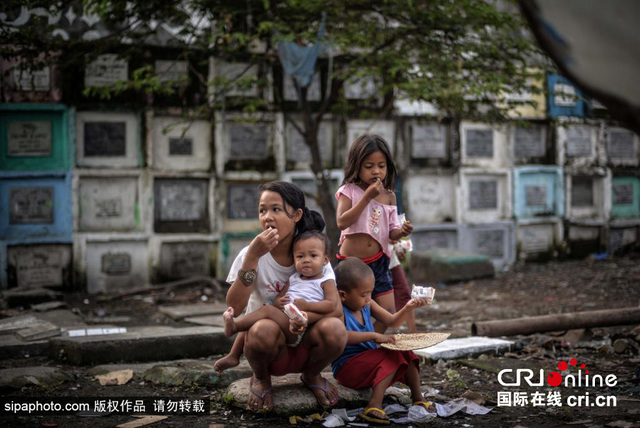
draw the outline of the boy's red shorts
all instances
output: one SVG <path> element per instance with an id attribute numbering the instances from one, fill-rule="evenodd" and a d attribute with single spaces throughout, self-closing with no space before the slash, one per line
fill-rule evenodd
<path id="1" fill-rule="evenodd" d="M 395 372 L 395 374 L 390 385 L 398 381 L 406 383 L 405 375 L 409 365 L 415 362 L 419 370 L 419 357 L 411 351 L 396 351 L 383 348 L 379 348 L 365 351 L 347 360 L 339 370 L 336 376 L 336 378 L 341 384 L 354 389 L 362 389 L 375 386 L 380 382 L 391 374 Z"/>

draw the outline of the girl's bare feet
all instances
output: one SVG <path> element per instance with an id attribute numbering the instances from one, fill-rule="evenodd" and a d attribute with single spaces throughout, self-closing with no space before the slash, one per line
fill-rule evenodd
<path id="1" fill-rule="evenodd" d="M 217 360 L 214 364 L 214 371 L 221 372 L 227 369 L 238 366 L 240 362 L 240 356 L 229 354 Z"/>
<path id="2" fill-rule="evenodd" d="M 234 319 L 234 311 L 232 307 L 229 307 L 223 314 L 224 327 L 224 331 L 227 336 L 230 337 L 237 332 L 237 328 Z"/>

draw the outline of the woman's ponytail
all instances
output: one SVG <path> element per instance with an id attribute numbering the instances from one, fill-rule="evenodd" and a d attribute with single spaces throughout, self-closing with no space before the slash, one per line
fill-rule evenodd
<path id="1" fill-rule="evenodd" d="M 303 214 L 301 220 L 297 224 L 296 230 L 299 234 L 308 231 L 315 231 L 322 232 L 325 226 L 325 222 L 321 214 L 313 210 L 309 210 L 306 206 L 303 210 Z"/>

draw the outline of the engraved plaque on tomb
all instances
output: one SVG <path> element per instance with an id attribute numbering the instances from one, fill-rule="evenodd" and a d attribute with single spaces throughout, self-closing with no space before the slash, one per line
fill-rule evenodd
<path id="1" fill-rule="evenodd" d="M 456 237 L 457 233 L 453 231 L 420 231 L 418 232 L 414 232 L 411 237 L 414 247 L 419 250 L 428 250 L 436 248 L 443 249 L 452 249 L 456 248 Z"/>
<path id="2" fill-rule="evenodd" d="M 317 185 L 314 179 L 310 178 L 295 178 L 291 180 L 295 184 L 305 193 L 306 206 L 311 210 L 322 212 L 316 201 L 315 197 L 317 193 Z"/>
<path id="3" fill-rule="evenodd" d="M 161 267 L 167 277 L 177 278 L 195 275 L 208 275 L 210 270 L 210 245 L 206 243 L 171 243 L 171 244 L 162 244 L 160 257 Z"/>
<path id="4" fill-rule="evenodd" d="M 169 138 L 169 155 L 173 156 L 178 155 L 185 155 L 189 156 L 193 155 L 193 140 L 190 138 Z"/>
<path id="5" fill-rule="evenodd" d="M 591 137 L 592 129 L 588 126 L 580 125 L 569 126 L 566 130 L 567 146 L 567 155 L 570 157 L 589 156 L 592 152 L 592 141 Z"/>
<path id="6" fill-rule="evenodd" d="M 101 219 L 118 218 L 122 216 L 122 200 L 118 198 L 95 198 L 95 214 L 96 218 Z"/>
<path id="7" fill-rule="evenodd" d="M 126 156 L 126 122 L 86 122 L 84 125 L 84 156 L 89 157 L 94 156 L 109 157 Z"/>
<path id="8" fill-rule="evenodd" d="M 468 129 L 466 132 L 466 154 L 470 157 L 487 157 L 489 158 L 493 157 L 493 131 L 491 130 Z"/>
<path id="9" fill-rule="evenodd" d="M 576 92 L 574 86 L 563 83 L 556 83 L 553 88 L 554 96 L 554 102 L 555 106 L 560 107 L 572 107 L 576 106 L 577 102 Z"/>
<path id="10" fill-rule="evenodd" d="M 114 54 L 106 54 L 100 56 L 95 60 L 87 65 L 85 72 L 85 87 L 93 86 L 95 87 L 110 86 L 119 81 L 128 80 L 128 60 L 120 59 Z"/>
<path id="11" fill-rule="evenodd" d="M 24 91 L 32 91 L 45 92 L 50 90 L 50 69 L 48 66 L 39 70 L 22 70 L 16 67 L 13 71 L 13 78 L 17 90 Z"/>
<path id="12" fill-rule="evenodd" d="M 476 251 L 481 254 L 497 258 L 502 257 L 504 253 L 504 230 L 479 230 L 475 232 Z"/>
<path id="13" fill-rule="evenodd" d="M 304 162 L 311 162 L 311 157 L 310 150 L 304 141 L 303 137 L 289 121 L 286 125 L 287 149 L 287 161 Z M 320 151 L 320 155 L 322 160 L 330 159 L 331 151 L 331 140 L 328 127 L 322 123 L 319 128 L 318 137 L 318 143 Z"/>
<path id="14" fill-rule="evenodd" d="M 525 187 L 525 202 L 526 206 L 546 206 L 547 191 L 547 187 L 542 185 L 530 185 Z"/>
<path id="15" fill-rule="evenodd" d="M 352 78 L 345 82 L 344 87 L 344 94 L 346 99 L 365 99 L 370 98 L 375 96 L 377 92 L 376 88 L 376 84 L 374 78 L 370 76 L 367 76 L 359 78 Z"/>
<path id="16" fill-rule="evenodd" d="M 573 178 L 571 185 L 571 207 L 588 207 L 593 206 L 593 180 L 589 178 Z"/>
<path id="17" fill-rule="evenodd" d="M 156 186 L 156 196 L 159 200 L 158 210 L 156 210 L 159 221 L 193 221 L 202 220 L 206 217 L 207 203 L 207 184 L 206 180 L 158 180 Z"/>
<path id="18" fill-rule="evenodd" d="M 437 124 L 431 124 L 429 125 L 413 125 L 412 128 L 411 153 L 412 158 L 417 159 L 433 158 L 442 159 L 446 158 L 446 150 L 445 135 L 441 126 Z"/>
<path id="19" fill-rule="evenodd" d="M 230 158 L 232 160 L 259 159 L 265 159 L 267 156 L 267 137 L 268 125 L 253 125 L 232 123 L 228 125 Z"/>
<path id="20" fill-rule="evenodd" d="M 256 82 L 258 75 L 258 66 L 254 64 L 244 63 L 232 63 L 220 60 L 216 60 L 217 76 L 223 78 L 228 82 L 225 90 L 227 96 L 243 96 L 252 97 L 258 95 L 258 86 Z M 250 84 L 250 88 L 246 88 L 245 84 Z M 242 82 L 242 88 L 240 84 Z"/>
<path id="21" fill-rule="evenodd" d="M 185 61 L 157 60 L 154 63 L 154 67 L 155 73 L 157 77 L 160 82 L 177 81 L 181 81 L 187 77 L 187 71 L 188 67 Z"/>
<path id="22" fill-rule="evenodd" d="M 553 243 L 553 237 L 552 232 L 548 226 L 528 226 L 522 230 L 522 247 L 525 252 L 534 253 L 546 251 L 550 249 Z"/>
<path id="23" fill-rule="evenodd" d="M 537 127 L 525 128 L 516 128 L 514 137 L 515 151 L 515 156 L 518 158 L 541 157 L 545 156 L 544 128 L 535 126 Z"/>
<path id="24" fill-rule="evenodd" d="M 7 128 L 7 143 L 8 147 L 7 152 L 7 157 L 32 157 L 49 156 L 52 152 L 52 125 L 50 121 L 17 121 L 13 122 L 9 122 Z"/>
<path id="25" fill-rule="evenodd" d="M 633 132 L 624 130 L 609 130 L 608 155 L 613 158 L 618 158 L 627 159 L 636 157 L 636 151 L 634 145 L 634 138 L 635 136 Z"/>
<path id="26" fill-rule="evenodd" d="M 633 185 L 630 183 L 625 183 L 623 184 L 614 184 L 612 187 L 615 205 L 626 205 L 634 203 L 633 190 Z"/>
<path id="27" fill-rule="evenodd" d="M 62 256 L 59 252 L 51 250 L 41 250 L 21 254 L 16 267 L 18 283 L 21 287 L 34 287 L 54 284 L 55 285 L 62 285 Z"/>
<path id="28" fill-rule="evenodd" d="M 125 275 L 131 273 L 132 268 L 131 257 L 130 253 L 119 252 L 121 253 L 108 253 L 102 254 L 101 259 L 101 271 L 107 275 Z"/>
<path id="29" fill-rule="evenodd" d="M 249 219 L 256 219 L 258 216 L 259 193 L 257 184 L 231 184 L 228 188 L 227 215 L 229 219 L 238 219 L 242 220 Z"/>
<path id="30" fill-rule="evenodd" d="M 469 209 L 496 209 L 498 204 L 497 193 L 497 180 L 488 181 L 490 180 L 477 180 L 469 182 Z"/>
<path id="31" fill-rule="evenodd" d="M 315 73 L 312 78 L 307 89 L 307 101 L 319 101 L 321 98 L 321 86 L 320 75 L 319 73 Z M 283 79 L 284 89 L 284 99 L 287 101 L 298 101 L 298 91 L 295 86 L 292 77 L 286 74 Z"/>
<path id="32" fill-rule="evenodd" d="M 19 187 L 10 189 L 10 224 L 26 224 L 41 223 L 52 224 L 54 221 L 54 212 L 53 199 L 54 191 L 53 187 Z"/>

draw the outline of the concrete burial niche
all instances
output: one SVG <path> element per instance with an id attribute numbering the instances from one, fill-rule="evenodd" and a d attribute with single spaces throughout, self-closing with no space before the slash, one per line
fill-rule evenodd
<path id="1" fill-rule="evenodd" d="M 512 214 L 511 187 L 511 175 L 509 170 L 504 169 L 492 170 L 461 168 L 459 172 L 460 176 L 460 183 L 457 214 L 458 223 L 492 222 L 510 218 Z"/>
<path id="2" fill-rule="evenodd" d="M 242 171 L 275 172 L 277 167 L 279 152 L 282 145 L 284 124 L 278 119 L 280 115 L 265 114 L 257 116 L 226 115 L 226 121 L 218 120 L 215 127 L 216 169 L 219 173 Z"/>
<path id="3" fill-rule="evenodd" d="M 411 121 L 407 121 L 404 130 L 404 136 L 407 140 L 407 149 L 409 156 L 409 161 L 411 165 L 420 166 L 439 166 L 450 165 L 451 161 L 451 130 L 448 124 L 436 122 Z"/>
<path id="4" fill-rule="evenodd" d="M 605 130 L 606 137 L 606 149 L 609 166 L 638 166 L 640 163 L 640 146 L 639 137 L 629 129 L 612 127 Z"/>
<path id="5" fill-rule="evenodd" d="M 449 224 L 439 224 L 414 226 L 414 231 L 410 237 L 413 247 L 415 251 L 427 251 L 435 249 L 442 249 L 457 250 L 461 248 L 460 241 L 459 225 L 451 223 Z"/>
<path id="6" fill-rule="evenodd" d="M 71 242 L 73 226 L 72 220 L 71 173 L 55 173 L 30 173 L 20 174 L 16 173 L 0 174 L 0 239 L 9 241 L 14 240 L 18 243 L 23 243 L 31 241 L 56 241 Z"/>
<path id="7" fill-rule="evenodd" d="M 260 195 L 260 186 L 264 182 L 252 181 L 227 181 L 224 186 L 225 191 L 224 198 L 224 219 L 223 230 L 231 232 L 243 232 L 252 231 L 260 228 L 258 218 L 258 207 Z"/>
<path id="8" fill-rule="evenodd" d="M 174 60 L 154 60 L 154 73 L 158 78 L 159 81 L 164 82 L 180 82 L 185 84 L 188 83 L 188 65 L 186 61 Z"/>
<path id="9" fill-rule="evenodd" d="M 72 252 L 71 245 L 57 244 L 44 244 L 40 245 L 22 245 L 8 246 L 6 267 L 7 271 L 7 287 L 18 287 L 22 289 L 36 288 L 45 286 L 50 287 L 71 287 L 72 275 Z"/>
<path id="10" fill-rule="evenodd" d="M 453 173 L 445 174 L 411 174 L 407 176 L 404 188 L 405 197 L 407 204 L 407 218 L 413 225 L 424 224 L 429 224 L 451 222 L 456 219 L 456 192 L 455 177 Z"/>
<path id="11" fill-rule="evenodd" d="M 103 167 L 116 168 L 135 167 L 142 166 L 140 115 L 133 113 L 119 113 L 91 112 L 86 111 L 76 113 L 76 143 L 77 165 L 85 167 Z"/>
<path id="12" fill-rule="evenodd" d="M 120 81 L 128 81 L 128 61 L 119 57 L 115 54 L 104 54 L 99 56 L 94 60 L 86 65 L 85 71 L 84 84 L 85 87 L 100 87 L 111 86 Z"/>
<path id="13" fill-rule="evenodd" d="M 355 100 L 362 100 L 376 97 L 379 93 L 378 86 L 373 76 L 365 76 L 360 78 L 356 77 L 348 79 L 344 84 L 344 94 L 346 99 Z"/>
<path id="14" fill-rule="evenodd" d="M 547 74 L 548 108 L 548 115 L 551 117 L 561 117 L 565 116 L 574 117 L 584 117 L 586 113 L 586 105 L 585 96 L 567 79 L 562 76 L 555 74 Z"/>
<path id="15" fill-rule="evenodd" d="M 640 177 L 633 175 L 616 175 L 612 178 L 611 185 L 611 218 L 627 218 L 640 217 Z"/>
<path id="16" fill-rule="evenodd" d="M 66 106 L 58 104 L 2 104 L 0 108 L 0 171 L 43 171 L 54 170 L 61 171 L 69 169 L 72 162 L 72 152 L 69 141 L 69 123 L 71 114 Z"/>
<path id="17" fill-rule="evenodd" d="M 154 231 L 158 233 L 208 233 L 211 229 L 211 221 L 209 212 L 210 188 L 210 183 L 208 179 L 200 178 L 180 178 L 154 177 Z"/>
<path id="18" fill-rule="evenodd" d="M 639 237 L 640 233 L 640 219 L 637 224 L 625 226 L 623 225 L 609 224 L 609 231 L 608 250 L 612 253 L 624 248 L 624 247 L 639 243 L 640 241 Z"/>
<path id="19" fill-rule="evenodd" d="M 604 164 L 604 152 L 601 139 L 601 127 L 599 123 L 592 121 L 581 121 L 567 118 L 560 121 L 555 129 L 557 142 L 556 147 L 558 160 L 558 164 L 567 166 L 578 167 L 590 167 Z"/>
<path id="20" fill-rule="evenodd" d="M 381 120 L 347 120 L 347 143 L 345 147 L 344 158 L 344 162 L 348 157 L 348 152 L 355 139 L 364 134 L 376 134 L 382 137 L 388 144 L 394 156 L 396 152 L 395 133 L 396 135 L 396 125 L 395 121 Z"/>
<path id="21" fill-rule="evenodd" d="M 315 176 L 310 172 L 295 171 L 297 172 L 289 172 L 282 175 L 282 180 L 294 183 L 305 193 L 305 197 L 306 205 L 310 210 L 314 210 L 323 215 L 323 212 L 316 200 L 314 195 L 317 195 L 317 182 Z M 329 174 L 331 178 L 331 182 L 330 191 L 333 196 L 341 185 L 344 178 L 344 170 L 330 170 Z"/>
<path id="22" fill-rule="evenodd" d="M 217 91 L 222 90 L 226 96 L 235 97 L 256 97 L 260 94 L 257 82 L 252 84 L 245 90 L 245 85 L 237 85 L 240 80 L 247 82 L 250 79 L 257 80 L 258 76 L 259 68 L 257 64 L 252 64 L 244 62 L 228 62 L 215 57 L 212 62 L 214 76 L 219 79 L 224 81 L 224 87 L 220 88 L 213 88 Z"/>
<path id="23" fill-rule="evenodd" d="M 153 141 L 152 145 L 153 161 L 153 168 L 158 170 L 177 171 L 205 171 L 210 169 L 212 160 L 211 150 L 212 144 L 211 125 L 205 120 L 193 120 L 186 118 L 162 117 L 153 117 Z"/>
<path id="24" fill-rule="evenodd" d="M 300 133 L 290 121 L 285 121 L 285 132 L 284 139 L 286 155 L 287 170 L 303 169 L 308 171 L 311 160 L 311 155 L 309 147 L 305 144 L 303 136 Z M 324 167 L 330 167 L 333 162 L 333 145 L 334 123 L 330 121 L 323 121 L 320 125 L 318 133 L 318 142 L 322 163 Z M 300 117 L 294 117 L 293 119 L 298 126 L 304 126 Z"/>
<path id="25" fill-rule="evenodd" d="M 581 222 L 565 221 L 565 231 L 569 257 L 576 258 L 583 258 L 595 253 L 599 253 L 605 250 L 606 246 L 606 242 L 605 229 L 604 225 L 593 222 Z"/>
<path id="26" fill-rule="evenodd" d="M 554 258 L 558 255 L 557 252 L 563 239 L 563 224 L 561 219 L 538 220 L 537 219 L 517 221 L 516 230 L 516 244 L 517 256 L 519 260 L 545 261 Z"/>
<path id="27" fill-rule="evenodd" d="M 558 167 L 544 166 L 532 166 L 528 167 L 520 167 L 514 168 L 514 215 L 519 219 L 542 217 L 561 217 L 564 213 L 564 184 L 562 168 Z"/>
<path id="28" fill-rule="evenodd" d="M 195 275 L 202 275 L 209 276 L 211 273 L 211 269 L 213 245 L 211 242 L 193 241 L 192 242 L 185 241 L 181 242 L 165 242 L 160 245 L 159 260 L 157 267 L 157 275 L 159 280 L 166 280 L 179 279 Z"/>
<path id="29" fill-rule="evenodd" d="M 90 232 L 135 231 L 142 230 L 140 211 L 139 178 L 137 176 L 123 177 L 105 176 L 101 177 L 79 177 L 78 192 L 78 223 L 80 232 Z"/>
<path id="30" fill-rule="evenodd" d="M 244 247 L 248 246 L 255 237 L 261 232 L 259 228 L 251 232 L 235 233 L 227 233 L 222 236 L 219 247 L 219 253 L 217 271 L 220 278 L 226 279 L 233 262 Z"/>
<path id="31" fill-rule="evenodd" d="M 87 286 L 87 293 L 109 292 L 142 286 L 149 283 L 147 240 L 140 241 L 86 241 L 85 258 Z"/>
<path id="32" fill-rule="evenodd" d="M 461 250 L 470 253 L 474 253 L 490 257 L 496 269 L 501 269 L 515 261 L 516 254 L 515 249 L 514 224 L 510 221 L 487 223 L 469 224 L 461 226 Z"/>
<path id="33" fill-rule="evenodd" d="M 316 72 L 313 76 L 309 85 L 307 88 L 307 101 L 321 101 L 321 76 L 320 72 Z M 283 97 L 285 101 L 299 101 L 298 91 L 294 84 L 292 76 L 284 74 L 283 77 Z"/>
<path id="34" fill-rule="evenodd" d="M 492 169 L 510 167 L 512 164 L 511 155 L 508 149 L 508 134 L 507 127 L 464 121 L 460 125 L 461 159 L 462 166 L 477 167 Z"/>
<path id="35" fill-rule="evenodd" d="M 60 83 L 62 77 L 57 65 L 59 53 L 42 51 L 33 60 L 25 61 L 22 57 L 0 58 L 0 72 L 4 77 L 1 83 L 2 99 L 6 102 L 60 102 L 63 95 Z M 39 68 L 32 68 L 34 61 L 43 65 Z"/>
<path id="36" fill-rule="evenodd" d="M 512 156 L 514 163 L 524 164 L 525 163 L 538 163 L 543 164 L 552 163 L 553 158 L 548 141 L 548 126 L 544 123 L 527 123 L 528 127 L 512 125 L 509 133 L 512 150 Z"/>
<path id="37" fill-rule="evenodd" d="M 609 192 L 611 191 L 611 178 L 609 170 L 600 169 L 600 170 L 585 171 L 581 174 L 573 174 L 568 172 L 565 177 L 566 181 L 566 216 L 571 219 L 579 219 L 608 220 L 611 207 L 611 196 Z"/>

